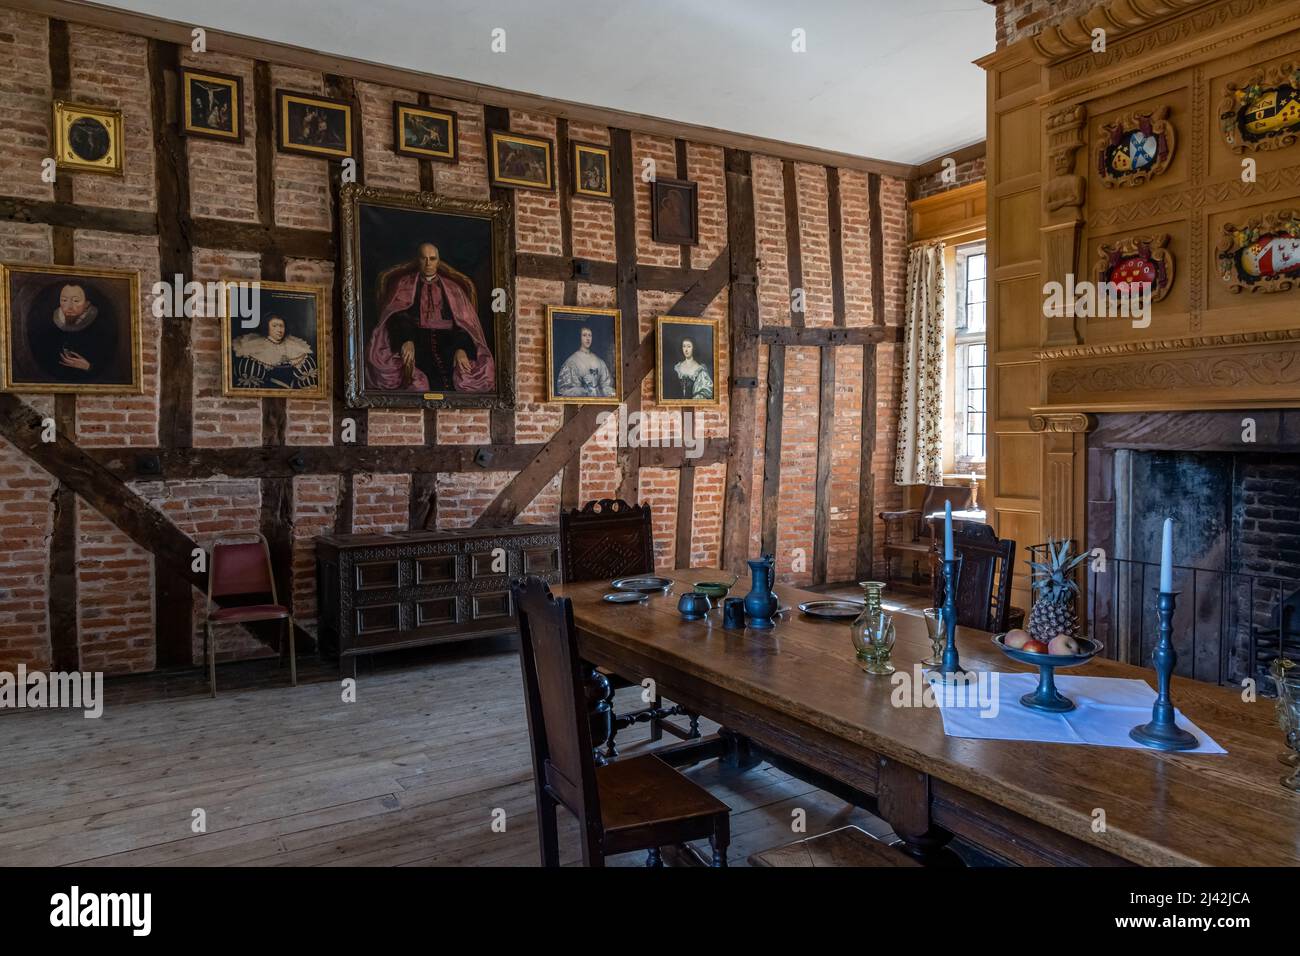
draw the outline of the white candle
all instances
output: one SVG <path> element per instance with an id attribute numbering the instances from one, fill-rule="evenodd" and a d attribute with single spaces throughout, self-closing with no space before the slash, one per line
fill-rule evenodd
<path id="1" fill-rule="evenodd" d="M 954 560 L 952 515 L 952 507 L 950 501 L 945 501 L 945 560 Z"/>
<path id="2" fill-rule="evenodd" d="M 1165 518 L 1163 528 L 1159 589 L 1163 593 L 1173 592 L 1172 536 L 1172 518 Z"/>

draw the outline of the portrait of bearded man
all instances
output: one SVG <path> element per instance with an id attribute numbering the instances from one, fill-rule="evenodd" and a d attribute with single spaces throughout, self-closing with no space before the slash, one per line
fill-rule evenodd
<path id="1" fill-rule="evenodd" d="M 418 245 L 414 262 L 390 270 L 379 281 L 379 322 L 371 333 L 366 348 L 366 383 L 368 388 L 422 392 L 490 392 L 496 387 L 496 363 L 478 315 L 477 292 L 469 278 L 443 261 L 438 246 L 427 241 Z"/>

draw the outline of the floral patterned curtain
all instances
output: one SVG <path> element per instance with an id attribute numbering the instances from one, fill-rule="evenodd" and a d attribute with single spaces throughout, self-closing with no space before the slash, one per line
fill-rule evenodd
<path id="1" fill-rule="evenodd" d="M 909 252 L 905 306 L 906 322 L 902 392 L 895 472 L 895 482 L 901 485 L 942 484 L 943 391 L 945 350 L 944 312 L 945 282 L 944 243 L 936 242 L 914 245 Z"/>

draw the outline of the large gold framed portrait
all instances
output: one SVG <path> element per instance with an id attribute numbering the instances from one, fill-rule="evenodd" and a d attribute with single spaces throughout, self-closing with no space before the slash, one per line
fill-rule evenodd
<path id="1" fill-rule="evenodd" d="M 546 320 L 547 402 L 620 405 L 623 392 L 621 338 L 621 311 L 617 309 L 570 306 L 547 306 Z"/>
<path id="2" fill-rule="evenodd" d="M 665 406 L 707 406 L 720 404 L 718 353 L 718 320 L 714 319 L 660 315 L 656 321 L 656 403 Z"/>
<path id="3" fill-rule="evenodd" d="M 325 286 L 226 278 L 220 317 L 222 337 L 222 395 L 229 397 L 279 397 L 303 399 L 326 399 L 330 397 L 330 332 L 324 305 L 326 292 Z"/>
<path id="4" fill-rule="evenodd" d="M 56 165 L 59 169 L 115 175 L 124 175 L 123 126 L 122 112 L 101 107 L 56 101 L 53 105 L 53 123 Z"/>
<path id="5" fill-rule="evenodd" d="M 6 391 L 83 394 L 138 394 L 142 392 L 139 276 L 137 272 L 74 266 L 7 264 L 0 267 L 0 388 Z"/>
<path id="6" fill-rule="evenodd" d="M 348 184 L 340 192 L 346 342 L 342 345 L 347 399 L 351 407 L 451 407 L 512 408 L 514 404 L 515 327 L 514 323 L 511 204 L 449 197 L 430 192 L 414 192 Z"/>

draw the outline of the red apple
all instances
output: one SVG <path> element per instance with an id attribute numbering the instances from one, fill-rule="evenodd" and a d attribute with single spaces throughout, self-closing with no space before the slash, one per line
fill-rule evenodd
<path id="1" fill-rule="evenodd" d="M 1049 648 L 1047 644 L 1035 639 L 1031 639 L 1023 645 L 1022 650 L 1035 653 L 1045 654 L 1049 653 Z"/>

